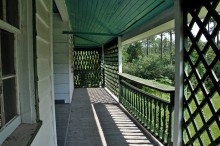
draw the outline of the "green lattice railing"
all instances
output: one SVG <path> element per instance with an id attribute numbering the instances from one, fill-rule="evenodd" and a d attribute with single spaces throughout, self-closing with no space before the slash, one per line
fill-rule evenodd
<path id="1" fill-rule="evenodd" d="M 188 0 L 184 0 L 184 19 L 183 21 L 186 44 L 185 43 L 184 61 L 185 59 L 184 96 L 184 106 L 183 129 L 183 145 L 199 145 L 204 146 L 213 145 L 220 145 L 220 117 L 219 119 L 220 111 L 220 46 L 219 41 L 220 20 L 219 9 L 220 5 L 219 0 L 202 0 L 194 2 Z"/>
<path id="2" fill-rule="evenodd" d="M 136 77 L 128 74 L 123 73 L 119 75 L 120 88 L 119 101 L 134 117 L 139 123 L 153 135 L 162 143 L 165 145 L 172 145 L 172 116 L 174 104 L 174 87 L 169 86 L 161 84 L 151 80 L 147 80 Z M 153 94 L 145 91 L 147 87 L 155 92 L 159 92 L 166 95 L 169 99 L 165 101 L 164 97 Z"/>
<path id="3" fill-rule="evenodd" d="M 105 83 L 105 87 L 106 87 L 114 94 L 118 97 L 119 88 L 118 81 L 118 40 L 116 39 L 112 41 L 104 46 L 104 69 Z"/>
<path id="4" fill-rule="evenodd" d="M 98 49 L 75 49 L 74 52 L 73 62 L 74 66 L 74 86 L 77 87 L 100 87 L 102 83 L 101 72 L 101 48 L 96 48 Z"/>

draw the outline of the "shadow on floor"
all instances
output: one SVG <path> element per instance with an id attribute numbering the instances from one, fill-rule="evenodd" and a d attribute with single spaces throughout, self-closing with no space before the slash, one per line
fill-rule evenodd
<path id="1" fill-rule="evenodd" d="M 56 120 L 57 136 L 57 140 L 58 146 L 64 146 L 64 144 L 66 136 L 68 126 L 69 118 L 71 104 L 56 104 L 55 106 Z"/>
<path id="2" fill-rule="evenodd" d="M 103 104 L 97 103 L 99 104 L 94 104 L 94 107 L 96 111 L 98 117 L 101 124 L 102 129 L 108 146 L 152 146 L 152 144 L 151 143 L 135 124 L 125 115 L 117 105 L 111 104 Z"/>
<path id="3" fill-rule="evenodd" d="M 72 102 L 71 104 L 56 104 L 56 114 L 57 126 L 58 146 L 103 146 L 100 136 L 96 123 L 92 109 L 92 103 L 94 106 L 94 108 L 99 120 L 108 146 L 153 146 L 150 142 L 146 137 L 128 117 L 121 110 L 117 105 L 117 102 L 102 88 L 78 88 L 74 90 Z"/>

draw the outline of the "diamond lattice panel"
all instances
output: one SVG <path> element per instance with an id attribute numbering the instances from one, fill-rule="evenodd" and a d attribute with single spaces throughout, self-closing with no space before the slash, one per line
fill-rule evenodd
<path id="1" fill-rule="evenodd" d="M 77 87 L 99 87 L 101 83 L 101 63 L 100 58 L 101 60 L 101 55 L 100 48 L 96 49 L 89 49 L 91 50 L 85 49 L 80 49 L 74 50 L 74 61 L 73 59 L 74 67 L 74 86 Z"/>
<path id="2" fill-rule="evenodd" d="M 220 34 L 220 0 L 198 0 L 192 3 L 192 1 L 188 0 L 184 0 L 184 30 L 186 42 L 185 49 L 184 58 L 185 62 L 184 93 L 184 106 L 183 129 L 183 145 L 200 145 L 204 146 L 213 145 L 220 145 L 220 38 L 219 40 Z"/>
<path id="3" fill-rule="evenodd" d="M 119 83 L 118 82 L 118 43 L 117 39 L 115 39 L 113 40 L 104 46 L 104 60 L 105 68 L 104 66 L 105 74 L 105 85 L 114 95 L 118 96 Z"/>

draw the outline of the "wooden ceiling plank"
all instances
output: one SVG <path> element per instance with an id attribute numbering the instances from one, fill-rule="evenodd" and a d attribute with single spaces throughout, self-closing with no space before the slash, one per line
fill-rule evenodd
<path id="1" fill-rule="evenodd" d="M 96 32 L 96 28 L 97 26 L 95 25 L 100 25 L 98 20 L 97 19 L 97 18 L 102 7 L 102 3 L 104 3 L 104 1 L 102 0 L 96 0 L 95 5 L 94 15 L 91 27 L 90 26 L 90 30 L 94 30 L 92 31 Z"/>
<path id="2" fill-rule="evenodd" d="M 102 11 L 99 12 L 103 15 L 98 15 L 97 18 L 99 21 L 101 25 L 98 25 L 100 26 L 96 28 L 96 32 L 97 31 L 102 28 L 105 28 L 103 29 L 109 32 L 110 31 L 112 33 L 110 26 L 109 28 L 107 24 L 108 23 L 105 18 L 107 14 L 108 11 L 112 9 L 114 4 L 117 0 L 112 1 L 114 0 L 109 0 L 108 3 L 103 3 L 102 8 L 103 6 Z"/>
<path id="3" fill-rule="evenodd" d="M 118 36 L 116 34 L 106 33 L 100 33 L 86 32 L 82 32 L 68 31 L 63 31 L 63 34 L 68 34 L 79 35 L 77 34 L 86 35 L 92 35 L 105 36 Z"/>
<path id="4" fill-rule="evenodd" d="M 98 1 L 100 0 L 92 0 L 95 2 L 92 2 L 91 7 L 91 12 L 88 11 L 89 15 L 90 13 L 89 24 L 88 31 L 91 32 L 93 31 L 94 33 L 97 26 L 98 24 L 99 26 L 99 23 L 96 19 L 97 15 L 96 17 L 96 10 L 98 6 Z"/>
<path id="5" fill-rule="evenodd" d="M 109 27 L 113 27 L 114 25 L 112 24 L 119 23 L 127 22 L 123 19 L 128 18 L 129 18 L 127 14 L 129 13 L 127 12 L 131 10 L 131 6 L 135 7 L 138 1 L 133 0 L 132 2 L 127 2 L 127 3 L 124 7 L 119 13 L 118 11 L 118 15 L 114 15 L 117 16 L 115 18 L 113 17 L 112 23 L 109 24 Z M 122 21 L 124 22 L 119 22 Z"/>
<path id="6" fill-rule="evenodd" d="M 122 25 L 120 26 L 123 31 L 120 33 L 123 33 L 130 28 L 135 24 L 146 16 L 150 13 L 156 8 L 160 6 L 163 2 L 165 0 L 160 0 L 162 1 L 155 1 L 149 4 L 148 5 L 147 9 L 145 9 L 141 12 L 138 13 L 140 14 L 138 14 L 131 20 L 129 21 L 131 22 L 126 22 L 128 23 L 123 26 Z"/>
<path id="7" fill-rule="evenodd" d="M 75 1 L 70 1 L 71 5 L 70 8 L 71 6 L 72 10 L 70 15 L 72 19 L 70 20 L 72 23 L 71 22 L 72 26 L 73 31 L 74 30 L 78 27 L 79 27 L 79 21 L 81 21 L 81 18 L 80 20 L 78 16 L 79 14 L 79 10 L 80 12 L 79 7 L 79 1 L 77 0 L 73 0 Z"/>
<path id="8" fill-rule="evenodd" d="M 152 0 L 147 0 L 149 1 L 144 1 L 136 3 L 135 7 L 132 7 L 132 11 L 128 11 L 128 13 L 126 13 L 120 17 L 119 18 L 116 22 L 120 21 L 121 20 L 123 19 L 121 18 L 126 18 L 126 16 L 130 16 L 129 17 L 128 21 L 124 21 L 121 23 L 119 23 L 121 24 L 117 27 L 121 29 L 121 31 L 125 28 L 123 27 L 127 25 L 132 21 L 134 21 L 135 17 L 136 19 L 138 15 L 142 12 L 144 11 L 142 10 L 148 9 L 145 7 L 148 7 L 151 2 L 152 4 Z M 115 24 L 116 23 L 112 24 L 114 26 Z"/>
<path id="9" fill-rule="evenodd" d="M 88 28 L 89 24 L 88 26 L 89 18 L 89 13 L 88 15 L 89 11 L 89 4 L 88 4 L 90 0 L 85 0 L 87 1 L 83 0 L 81 0 L 85 3 L 83 4 L 84 8 L 84 13 L 83 18 L 87 21 L 84 21 L 84 27 L 85 25 L 84 29 L 86 29 L 83 31 L 88 31 Z M 91 12 L 90 11 L 90 13 L 91 13 Z"/>
<path id="10" fill-rule="evenodd" d="M 174 0 L 166 0 L 164 5 L 158 7 L 156 11 L 149 13 L 152 10 L 146 10 L 150 1 L 154 1 L 157 2 L 158 0 L 132 0 L 128 1 L 122 0 L 107 0 L 109 1 L 103 0 L 65 0 L 72 4 L 69 12 L 74 12 L 68 15 L 72 18 L 71 22 L 74 32 L 89 32 L 94 33 L 93 35 L 83 34 L 82 36 L 100 43 L 106 43 L 107 41 L 116 36 L 110 36 L 113 32 L 117 34 L 123 32 L 123 34 L 129 30 L 129 31 L 143 22 L 143 20 L 149 20 L 153 16 L 155 16 L 158 12 L 162 12 L 167 7 L 165 6 L 171 5 L 171 1 L 172 1 L 174 5 Z M 100 34 L 95 36 L 95 33 Z"/>
<path id="11" fill-rule="evenodd" d="M 131 7 L 128 7 L 124 14 L 120 14 L 118 18 L 114 21 L 115 22 L 111 24 L 110 27 L 118 26 L 116 27 L 118 28 L 113 28 L 120 32 L 121 31 L 121 27 L 120 26 L 128 23 L 128 22 L 132 17 L 132 20 L 134 16 L 132 16 L 136 13 L 138 13 L 136 12 L 141 10 L 137 9 L 141 6 L 139 5 L 144 5 L 144 2 L 142 1 L 136 1 L 136 2 L 133 6 L 129 5 Z M 118 23 L 119 25 L 116 24 Z"/>
<path id="12" fill-rule="evenodd" d="M 78 36 L 80 35 L 74 35 L 74 36 L 82 39 L 96 44 L 99 45 L 101 45 L 95 41 L 89 39 L 89 38 Z"/>
<path id="13" fill-rule="evenodd" d="M 87 31 L 89 31 L 89 32 L 93 30 L 91 29 L 93 25 L 93 23 L 94 19 L 93 21 L 94 14 L 94 10 L 93 9 L 95 6 L 94 0 L 88 0 L 87 3 L 88 1 L 88 5 L 89 7 L 87 11 L 89 17 L 88 20 L 88 26 Z"/>

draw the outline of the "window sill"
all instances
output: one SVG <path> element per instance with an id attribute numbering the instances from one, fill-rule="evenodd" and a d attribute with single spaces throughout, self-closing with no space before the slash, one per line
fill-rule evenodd
<path id="1" fill-rule="evenodd" d="M 30 146 L 32 142 L 37 134 L 42 124 L 42 122 L 37 122 L 39 123 L 31 124 L 20 124 L 16 130 L 7 138 L 1 146 Z"/>

